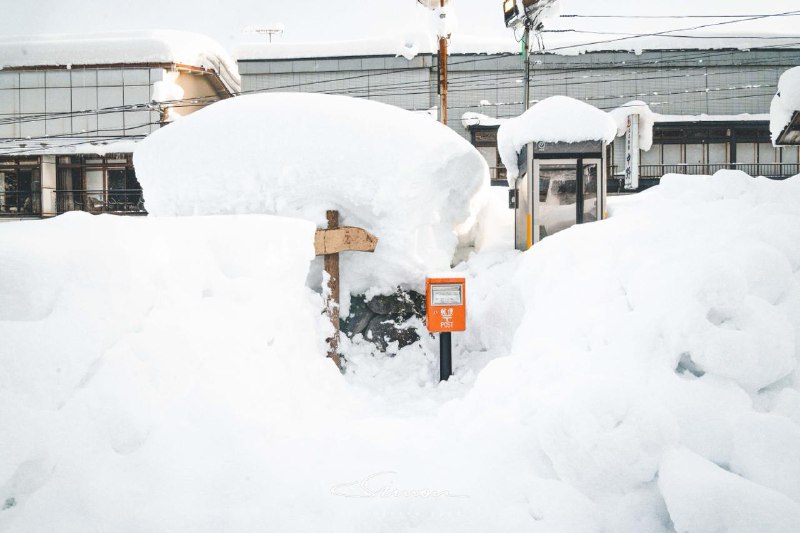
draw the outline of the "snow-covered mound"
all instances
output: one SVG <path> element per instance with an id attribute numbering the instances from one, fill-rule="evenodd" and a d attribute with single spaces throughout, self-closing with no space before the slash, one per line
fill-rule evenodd
<path id="1" fill-rule="evenodd" d="M 267 94 L 240 97 L 218 102 L 154 133 L 141 143 L 133 156 L 149 213 L 156 216 L 249 213 L 264 213 L 306 218 L 324 227 L 326 209 L 339 209 L 341 224 L 366 228 L 380 239 L 375 254 L 342 254 L 344 278 L 355 293 L 374 288 L 389 290 L 400 284 L 421 284 L 428 269 L 448 269 L 458 242 L 456 228 L 468 231 L 488 183 L 488 165 L 470 143 L 439 123 L 399 108 L 375 102 L 320 94 Z"/>
<path id="2" fill-rule="evenodd" d="M 548 142 L 613 141 L 617 132 L 617 125 L 613 118 L 608 114 L 587 103 L 565 96 L 552 96 L 536 104 L 521 115 L 504 122 L 498 130 L 498 148 L 502 161 L 506 168 L 509 181 L 519 176 L 518 155 L 524 146 L 531 142 Z"/>
<path id="3" fill-rule="evenodd" d="M 778 85 L 778 92 L 771 102 L 770 113 L 770 127 L 772 140 L 774 144 L 778 137 L 790 122 L 795 112 L 800 111 L 800 67 L 795 67 L 784 72 L 781 76 Z"/>
<path id="4" fill-rule="evenodd" d="M 468 331 L 453 336 L 456 375 L 447 384 L 437 385 L 437 340 L 425 338 L 390 359 L 360 354 L 346 342 L 349 370 L 343 378 L 324 357 L 322 301 L 304 287 L 314 224 L 267 217 L 216 217 L 175 220 L 74 216 L 0 226 L 0 474 L 0 530 L 10 533 L 35 531 L 246 532 L 262 526 L 273 531 L 494 531 L 656 533 L 682 531 L 800 531 L 800 353 L 800 176 L 780 183 L 724 171 L 713 177 L 667 175 L 659 186 L 615 204 L 610 220 L 569 228 L 524 253 L 477 253 L 464 266 L 469 294 Z"/>
<path id="5" fill-rule="evenodd" d="M 326 328 L 321 299 L 304 285 L 313 252 L 314 225 L 305 221 L 258 216 L 152 219 L 68 214 L 49 221 L 0 225 L 0 336 L 0 531 L 85 531 L 98 528 L 112 531 L 213 531 L 214 518 L 198 509 L 238 508 L 250 490 L 246 487 L 250 461 L 264 453 L 264 443 L 274 438 L 269 426 L 285 430 L 301 419 L 312 425 L 315 414 L 306 410 L 319 395 L 343 398 L 340 375 L 323 354 Z M 252 420 L 264 420 L 268 424 L 253 432 Z"/>
<path id="6" fill-rule="evenodd" d="M 504 398 L 513 398 L 504 417 L 524 422 L 523 436 L 516 436 L 542 464 L 538 467 L 593 500 L 598 531 L 670 531 L 670 520 L 678 531 L 800 531 L 800 343 L 800 176 L 783 182 L 751 178 L 738 171 L 723 171 L 712 177 L 667 175 L 656 188 L 618 206 L 608 222 L 578 226 L 522 255 L 505 298 L 518 294 L 522 320 L 512 325 L 515 331 L 511 358 L 496 360 L 483 370 L 460 412 L 465 414 Z M 488 311 L 471 325 L 491 321 Z"/>

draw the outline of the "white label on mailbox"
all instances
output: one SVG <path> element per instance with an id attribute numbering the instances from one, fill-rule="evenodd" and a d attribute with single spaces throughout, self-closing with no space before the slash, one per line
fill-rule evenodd
<path id="1" fill-rule="evenodd" d="M 462 305 L 463 300 L 462 295 L 462 286 L 459 284 L 435 284 L 431 286 L 431 305 L 436 306 Z"/>

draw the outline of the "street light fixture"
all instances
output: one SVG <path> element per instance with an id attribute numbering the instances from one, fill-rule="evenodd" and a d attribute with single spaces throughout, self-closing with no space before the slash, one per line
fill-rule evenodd
<path id="1" fill-rule="evenodd" d="M 513 29 L 515 33 L 521 26 L 524 30 L 522 41 L 523 49 L 523 60 L 525 65 L 524 94 L 524 109 L 528 110 L 530 103 L 530 62 L 529 58 L 530 44 L 530 34 L 532 29 L 538 35 L 543 26 L 539 20 L 546 9 L 552 6 L 557 0 L 503 0 L 503 8 L 506 27 Z"/>
<path id="2" fill-rule="evenodd" d="M 506 26 L 510 28 L 515 28 L 523 25 L 527 23 L 534 27 L 544 10 L 554 4 L 558 0 L 503 0 L 503 8 Z M 521 3 L 522 9 L 519 8 Z"/>

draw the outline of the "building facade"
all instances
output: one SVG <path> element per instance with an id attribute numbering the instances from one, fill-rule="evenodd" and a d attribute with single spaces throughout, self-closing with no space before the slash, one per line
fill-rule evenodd
<path id="1" fill-rule="evenodd" d="M 761 49 L 695 50 L 656 50 L 640 52 L 596 51 L 577 55 L 535 54 L 531 56 L 531 104 L 553 95 L 567 95 L 608 111 L 635 100 L 645 102 L 659 117 L 655 130 L 654 148 L 641 154 L 641 184 L 643 188 L 657 182 L 657 178 L 668 172 L 709 174 L 720 168 L 740 168 L 746 172 L 778 178 L 799 174 L 797 147 L 773 148 L 769 134 L 769 107 L 781 73 L 800 62 L 800 48 L 766 48 Z M 437 54 L 421 54 L 408 58 L 392 55 L 325 56 L 326 48 L 319 48 L 317 56 L 302 47 L 296 58 L 284 47 L 277 53 L 267 45 L 241 53 L 238 64 L 244 92 L 277 91 L 323 92 L 371 99 L 421 112 L 435 107 L 438 102 Z M 475 145 L 488 161 L 494 181 L 503 182 L 505 173 L 496 151 L 496 130 L 503 120 L 523 113 L 523 63 L 518 53 L 457 53 L 450 56 L 448 66 L 448 125 Z M 624 171 L 625 155 L 624 137 L 613 144 L 610 173 L 612 190 Z"/>
<path id="2" fill-rule="evenodd" d="M 201 41 L 194 52 L 175 52 L 175 43 L 186 40 L 186 34 L 150 33 L 145 35 L 127 34 L 53 42 L 49 39 L 0 42 L 0 219 L 50 217 L 67 211 L 78 210 L 99 213 L 146 214 L 144 199 L 131 161 L 134 144 L 180 115 L 188 114 L 216 100 L 229 97 L 239 91 L 239 78 L 232 63 Z"/>

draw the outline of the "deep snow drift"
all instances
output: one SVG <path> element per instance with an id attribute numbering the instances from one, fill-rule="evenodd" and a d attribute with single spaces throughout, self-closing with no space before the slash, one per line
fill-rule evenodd
<path id="1" fill-rule="evenodd" d="M 423 283 L 426 271 L 448 269 L 458 243 L 458 231 L 470 232 L 488 183 L 488 166 L 473 146 L 450 129 L 430 119 L 396 107 L 366 100 L 318 94 L 266 94 L 239 97 L 214 104 L 152 134 L 137 147 L 134 158 L 149 214 L 157 216 L 262 213 L 306 218 L 324 227 L 326 209 L 339 209 L 341 225 L 363 227 L 380 238 L 375 254 L 342 254 L 343 280 L 354 293 L 375 289 L 392 292 L 396 286 Z"/>
<path id="2" fill-rule="evenodd" d="M 436 340 L 427 338 L 391 358 L 369 356 L 346 342 L 348 368 L 343 378 L 324 357 L 322 301 L 304 286 L 314 224 L 267 217 L 129 220 L 79 215 L 0 226 L 1 279 L 0 428 L 0 531 L 53 531 L 510 531 L 558 532 L 797 531 L 800 523 L 800 381 L 797 370 L 800 323 L 800 176 L 780 183 L 724 171 L 713 177 L 667 175 L 660 186 L 617 203 L 611 220 L 566 229 L 527 252 L 477 253 L 458 269 L 466 273 L 470 308 L 466 333 L 454 335 L 455 377 L 441 386 L 435 379 Z"/>

